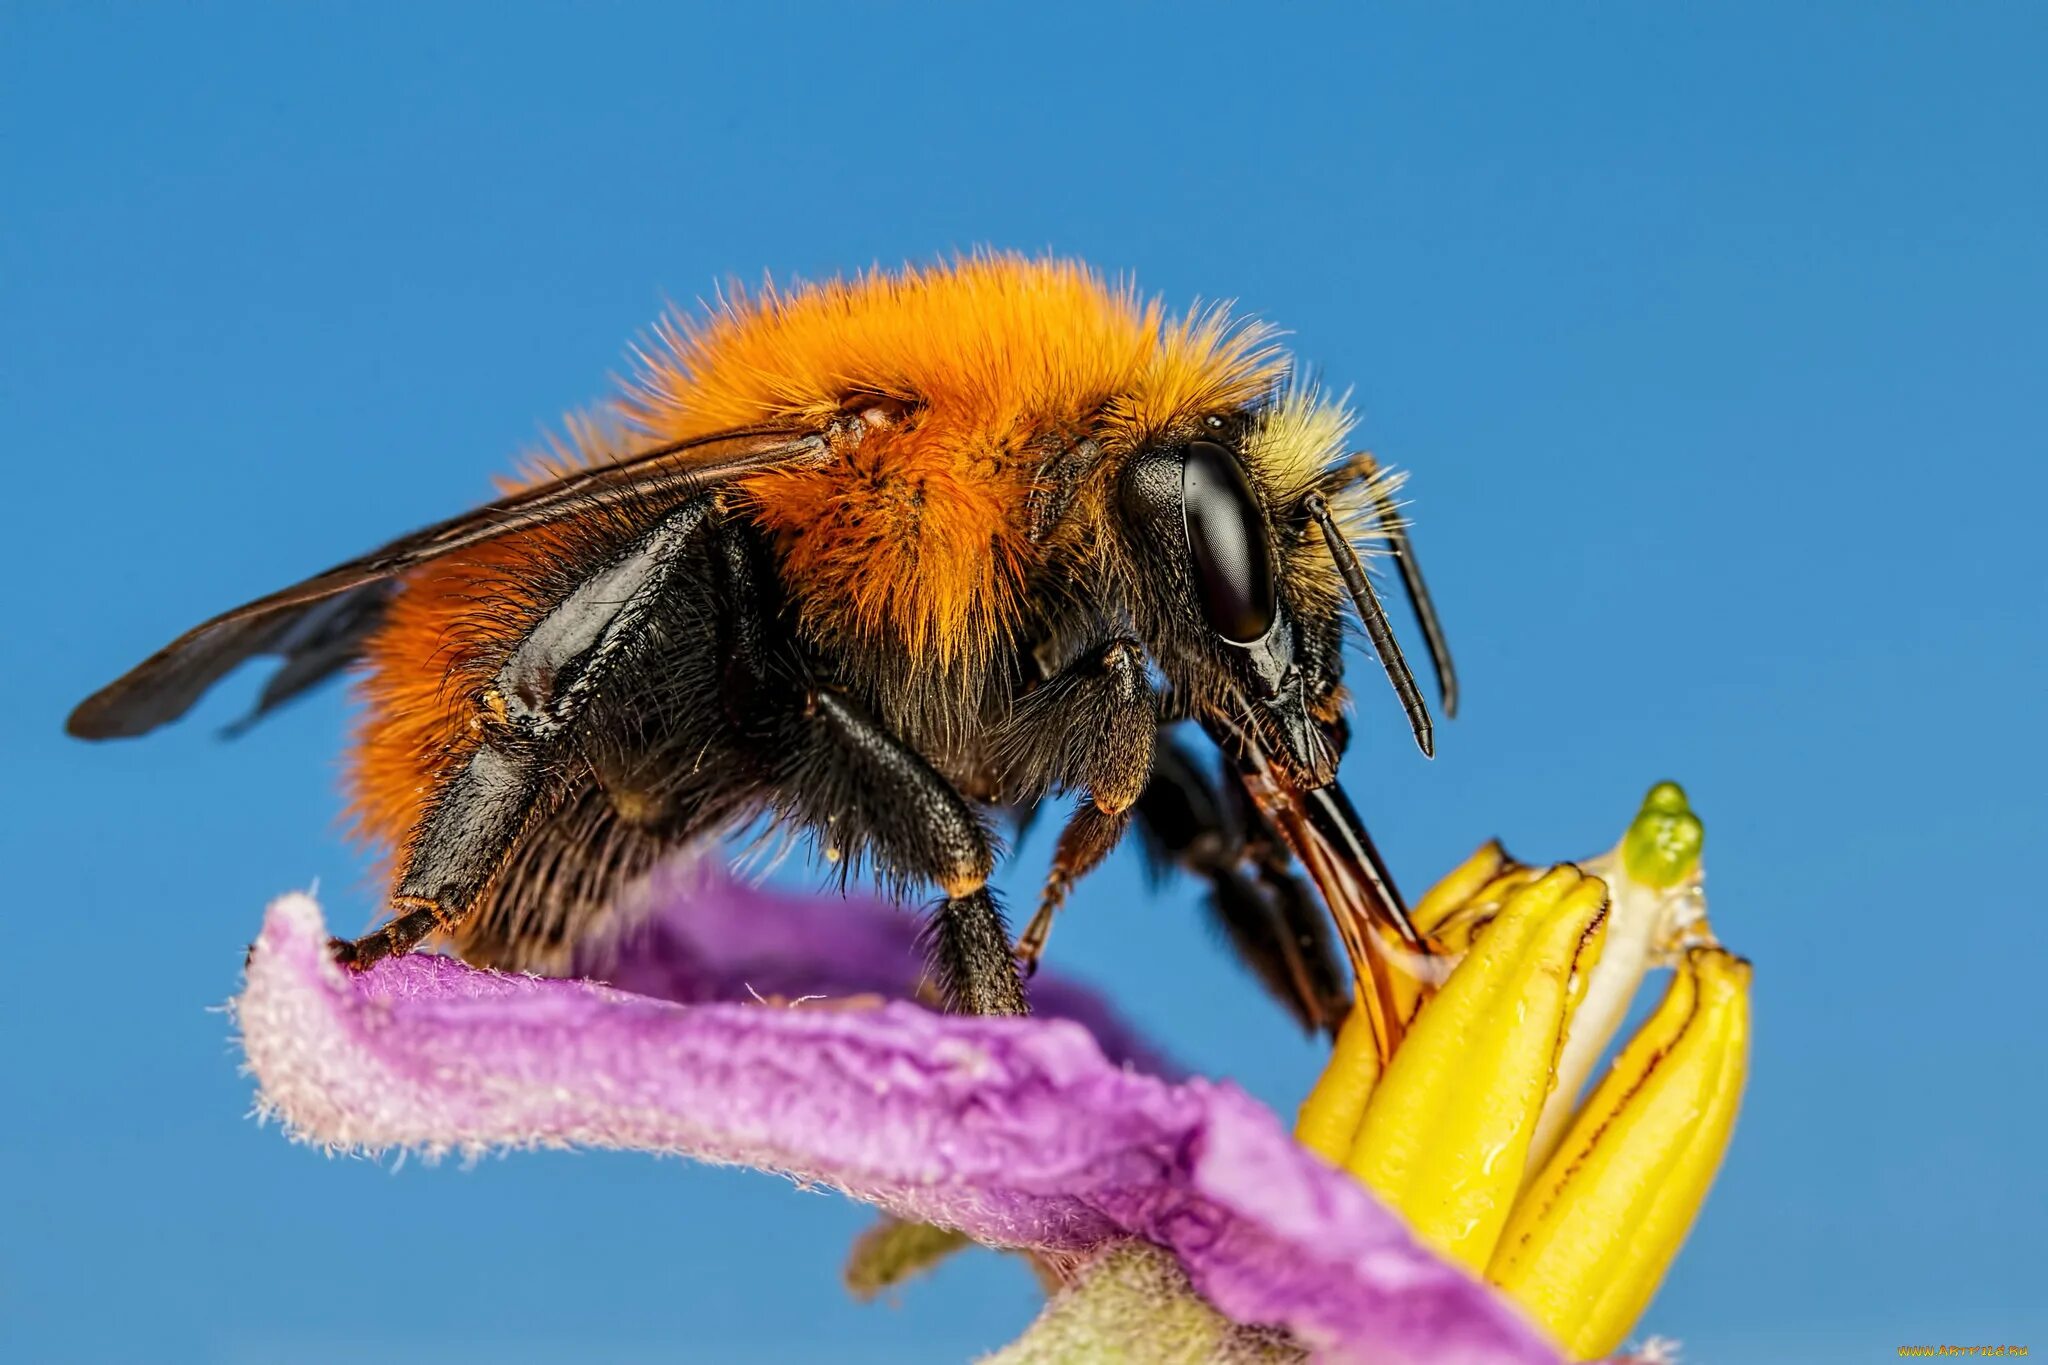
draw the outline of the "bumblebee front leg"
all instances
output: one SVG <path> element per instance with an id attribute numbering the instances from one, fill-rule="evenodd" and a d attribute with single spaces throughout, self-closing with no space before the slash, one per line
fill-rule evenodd
<path id="1" fill-rule="evenodd" d="M 1036 758 L 1044 770 L 1056 772 L 1062 785 L 1079 785 L 1086 790 L 1059 836 L 1038 909 L 1018 940 L 1016 953 L 1027 975 L 1037 969 L 1055 916 L 1076 883 L 1108 857 L 1130 825 L 1130 811 L 1151 778 L 1159 714 L 1157 699 L 1146 676 L 1142 647 L 1134 640 L 1119 637 L 1076 662 L 1022 701 L 1008 741 L 1013 752 L 1036 746 L 1049 746 Z"/>
<path id="2" fill-rule="evenodd" d="M 673 580 L 689 542 L 713 511 L 712 499 L 702 495 L 671 511 L 621 555 L 586 578 L 523 637 L 479 696 L 478 745 L 458 772 L 437 790 L 413 832 L 392 902 L 400 914 L 360 940 L 334 942 L 335 957 L 358 971 L 389 955 L 405 953 L 433 932 L 458 928 L 533 818 L 560 792 L 552 779 L 596 688 L 639 648 L 655 606 Z"/>

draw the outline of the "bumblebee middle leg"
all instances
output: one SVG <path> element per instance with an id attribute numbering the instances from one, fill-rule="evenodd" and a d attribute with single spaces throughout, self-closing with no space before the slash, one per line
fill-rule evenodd
<path id="1" fill-rule="evenodd" d="M 899 893 L 916 884 L 933 884 L 943 893 L 925 936 L 933 973 L 947 1007 L 963 1014 L 1021 1015 L 1029 1012 L 1012 957 L 1001 910 L 986 884 L 996 859 L 992 839 L 980 816 L 940 773 L 848 696 L 830 687 L 813 686 L 794 699 L 781 716 L 756 715 L 755 737 L 773 763 L 772 802 L 787 823 L 810 829 L 849 870 L 870 861 Z"/>
<path id="2" fill-rule="evenodd" d="M 995 847 L 984 821 L 946 778 L 849 694 L 812 678 L 800 651 L 778 625 L 781 590 L 763 548 L 753 535 L 737 527 L 721 539 L 721 596 L 733 616 L 725 685 L 725 708 L 751 751 L 763 758 L 769 801 L 787 823 L 809 829 L 850 869 L 870 861 L 899 894 L 928 883 L 944 892 L 925 936 L 934 974 L 947 1007 L 966 1014 L 1021 1015 L 1029 1013 L 999 906 L 986 884 L 995 864 Z"/>

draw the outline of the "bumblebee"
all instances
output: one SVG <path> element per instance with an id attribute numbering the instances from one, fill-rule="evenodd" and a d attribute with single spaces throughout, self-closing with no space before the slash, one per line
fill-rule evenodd
<path id="1" fill-rule="evenodd" d="M 1155 860 L 1198 873 L 1236 949 L 1307 1026 L 1332 1026 L 1349 1006 L 1323 914 L 1295 866 L 1307 868 L 1360 970 L 1380 945 L 1415 939 L 1378 855 L 1334 779 L 1347 738 L 1342 648 L 1354 606 L 1426 754 L 1432 724 L 1353 543 L 1371 539 L 1392 556 L 1427 639 L 1448 713 L 1456 679 L 1383 470 L 1346 450 L 1347 414 L 1295 382 L 1269 331 L 1212 309 L 1181 318 L 1075 263 L 986 254 L 938 266 L 729 297 L 705 318 L 666 321 L 638 351 L 638 370 L 601 410 L 576 420 L 502 497 L 200 624 L 79 705 L 67 728 L 86 739 L 138 736 L 175 719 L 245 659 L 279 657 L 249 721 L 349 668 L 361 702 L 348 770 L 353 828 L 390 861 L 389 919 L 334 952 L 355 969 L 440 936 L 471 963 L 555 971 L 631 917 L 623 890 L 665 856 L 749 825 L 805 835 L 848 876 L 867 869 L 901 899 L 937 893 L 927 935 L 934 983 L 950 1008 L 995 1015 L 1027 1012 L 1024 984 L 1060 903 L 1136 823 Z M 1037 914 L 1015 945 L 990 887 L 1000 817 L 1071 798 Z M 1173 729 L 1197 724 L 1223 752 L 1220 779 Z"/>

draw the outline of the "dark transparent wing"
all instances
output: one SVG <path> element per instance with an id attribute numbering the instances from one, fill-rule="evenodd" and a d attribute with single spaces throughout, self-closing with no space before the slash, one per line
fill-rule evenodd
<path id="1" fill-rule="evenodd" d="M 385 579 L 364 584 L 279 617 L 285 627 L 275 641 L 258 652 L 282 658 L 282 664 L 269 676 L 253 709 L 224 729 L 224 737 L 239 737 L 269 713 L 314 688 L 357 658 L 366 639 L 381 625 L 387 605 L 397 593 L 397 579 Z"/>
<path id="2" fill-rule="evenodd" d="M 659 496 L 670 501 L 761 469 L 825 459 L 833 449 L 828 432 L 773 430 L 728 433 L 648 450 L 515 493 L 393 541 L 378 549 L 196 626 L 81 703 L 67 719 L 68 733 L 87 740 L 140 736 L 183 715 L 210 687 L 242 662 L 261 655 L 282 655 L 286 663 L 268 685 L 252 720 L 345 666 L 380 619 L 401 575 L 421 565 L 498 537 L 558 520 Z"/>

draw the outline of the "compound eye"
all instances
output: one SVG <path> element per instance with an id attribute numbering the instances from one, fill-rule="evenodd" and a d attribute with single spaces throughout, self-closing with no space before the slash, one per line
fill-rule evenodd
<path id="1" fill-rule="evenodd" d="M 1208 623 L 1224 640 L 1249 645 L 1265 637 L 1275 617 L 1276 604 L 1270 545 L 1258 503 L 1238 461 L 1227 448 L 1209 441 L 1194 441 L 1187 447 L 1182 474 L 1183 510 L 1197 596 Z"/>

